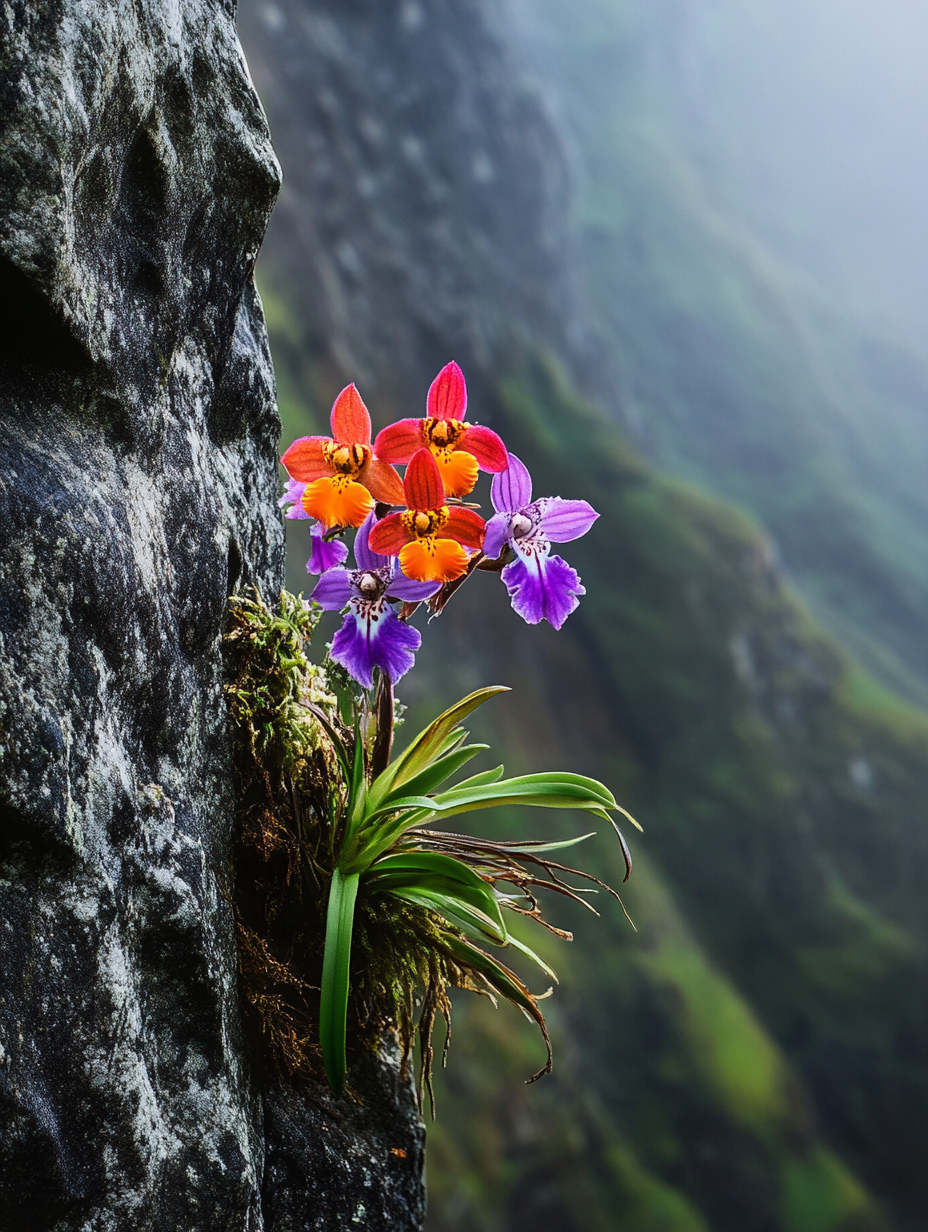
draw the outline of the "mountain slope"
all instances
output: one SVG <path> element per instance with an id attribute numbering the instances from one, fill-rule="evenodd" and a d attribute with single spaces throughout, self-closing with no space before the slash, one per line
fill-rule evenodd
<path id="1" fill-rule="evenodd" d="M 582 573 L 588 593 L 561 633 L 521 625 L 494 579 L 477 578 L 427 630 L 419 667 L 400 689 L 416 720 L 477 685 L 499 679 L 515 688 L 481 723 L 512 771 L 560 764 L 602 776 L 645 825 L 628 900 L 639 934 L 604 902 L 602 923 L 562 914 L 579 938 L 570 952 L 550 952 L 565 981 L 550 1005 L 559 1059 L 553 1079 L 523 1090 L 517 1078 L 535 1070 L 535 1040 L 518 1034 L 518 1019 L 466 1007 L 429 1147 L 434 1229 L 606 1228 L 810 1232 L 916 1228 L 925 1206 L 926 995 L 926 832 L 922 795 L 928 772 L 928 724 L 923 716 L 874 684 L 816 627 L 784 581 L 769 541 L 745 515 L 656 470 L 631 451 L 615 418 L 580 398 L 570 375 L 589 352 L 577 336 L 570 256 L 573 246 L 556 131 L 494 34 L 490 7 L 471 0 L 392 4 L 291 1 L 242 11 L 244 37 L 288 180 L 289 201 L 271 233 L 259 267 L 289 435 L 319 428 L 340 385 L 357 379 L 379 426 L 396 414 L 416 414 L 437 366 L 454 356 L 466 367 L 474 418 L 493 424 L 534 471 L 537 491 L 588 498 L 603 514 L 591 533 L 564 552 Z M 664 367 L 681 361 L 657 314 L 646 337 Z M 586 856 L 604 876 L 620 877 L 617 850 L 601 836 Z M 303 528 L 294 527 L 291 554 L 299 553 Z M 495 181 L 484 176 L 488 141 Z"/>

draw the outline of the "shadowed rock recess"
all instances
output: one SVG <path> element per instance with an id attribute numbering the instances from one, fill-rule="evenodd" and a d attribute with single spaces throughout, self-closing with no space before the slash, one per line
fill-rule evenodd
<path id="1" fill-rule="evenodd" d="M 355 1078 L 366 1102 L 335 1101 L 318 1089 L 260 1091 L 250 1078 L 239 1018 L 236 956 L 225 882 L 234 805 L 221 653 L 225 600 L 234 587 L 256 583 L 271 596 L 282 579 L 283 539 L 275 503 L 278 423 L 272 368 L 251 271 L 279 185 L 279 171 L 234 30 L 234 5 L 211 0 L 11 1 L 0 10 L 0 494 L 4 542 L 0 567 L 0 1230 L 414 1228 L 421 1222 L 421 1139 L 414 1103 L 388 1059 Z"/>

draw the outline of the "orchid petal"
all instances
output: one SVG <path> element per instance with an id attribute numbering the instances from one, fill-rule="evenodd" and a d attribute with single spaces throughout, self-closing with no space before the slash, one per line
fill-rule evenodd
<path id="1" fill-rule="evenodd" d="M 391 513 L 376 523 L 369 532 L 368 543 L 370 550 L 385 556 L 397 556 L 402 548 L 412 537 L 403 522 L 402 518 L 399 514 Z"/>
<path id="2" fill-rule="evenodd" d="M 387 594 L 389 598 L 414 603 L 423 601 L 429 598 L 441 588 L 442 583 L 438 581 L 418 581 L 407 577 L 402 571 L 398 569 L 393 580 L 387 587 Z"/>
<path id="3" fill-rule="evenodd" d="M 369 538 L 371 531 L 377 524 L 376 514 L 372 511 L 358 530 L 354 544 L 354 555 L 358 568 L 362 570 L 372 570 L 381 568 L 391 564 L 391 558 L 374 551 L 369 545 Z"/>
<path id="4" fill-rule="evenodd" d="M 295 440 L 280 459 L 292 479 L 308 483 L 325 476 L 330 476 L 334 473 L 331 465 L 325 460 L 323 450 L 325 445 L 330 443 L 330 438 L 319 436 L 308 436 Z"/>
<path id="5" fill-rule="evenodd" d="M 500 473 L 505 471 L 509 463 L 509 456 L 505 445 L 497 433 L 482 425 L 468 425 L 456 448 L 470 452 L 476 459 L 481 470 L 492 473 Z"/>
<path id="6" fill-rule="evenodd" d="M 415 451 L 427 444 L 424 428 L 424 421 L 420 419 L 403 419 L 383 429 L 377 436 L 374 442 L 373 449 L 377 458 L 384 462 L 400 464 L 407 463 Z"/>
<path id="7" fill-rule="evenodd" d="M 497 513 L 487 521 L 483 549 L 487 557 L 495 559 L 499 556 L 507 539 L 510 520 L 510 513 Z"/>
<path id="8" fill-rule="evenodd" d="M 324 539 L 325 527 L 317 521 L 311 529 L 311 537 L 312 549 L 310 558 L 305 567 L 310 574 L 323 574 L 343 564 L 347 558 L 348 552 L 347 546 L 339 539 L 328 541 Z"/>
<path id="9" fill-rule="evenodd" d="M 485 522 L 474 510 L 459 506 L 451 506 L 448 511 L 447 518 L 441 528 L 441 535 L 455 540 L 464 546 L 475 549 L 479 549 L 483 546 L 485 531 Z"/>
<path id="10" fill-rule="evenodd" d="M 407 507 L 411 510 L 428 511 L 441 509 L 445 502 L 445 493 L 437 463 L 428 447 L 417 451 L 410 460 L 405 475 L 404 484 Z"/>
<path id="11" fill-rule="evenodd" d="M 371 444 L 371 422 L 369 413 L 353 382 L 342 390 L 333 405 L 330 419 L 333 437 L 338 443 L 347 445 L 356 444 Z"/>
<path id="12" fill-rule="evenodd" d="M 566 542 L 579 538 L 587 532 L 599 516 L 588 502 L 580 500 L 564 500 L 558 497 L 544 499 L 538 503 L 542 506 L 542 513 L 539 529 L 544 536 L 554 542 Z"/>
<path id="13" fill-rule="evenodd" d="M 339 610 L 347 605 L 352 596 L 352 590 L 349 571 L 343 567 L 335 567 L 322 574 L 311 596 L 313 600 L 326 610 Z"/>
<path id="14" fill-rule="evenodd" d="M 316 518 L 328 528 L 351 526 L 358 526 L 364 521 L 374 504 L 373 497 L 366 487 L 343 476 L 321 478 L 306 486 L 301 502 L 306 513 Z"/>
<path id="15" fill-rule="evenodd" d="M 479 475 L 479 468 L 477 460 L 471 453 L 460 449 L 442 449 L 432 451 L 437 463 L 446 495 L 461 497 L 467 495 L 473 490 Z"/>
<path id="16" fill-rule="evenodd" d="M 454 539 L 432 537 L 416 539 L 401 549 L 399 557 L 401 568 L 406 576 L 421 581 L 451 581 L 465 573 L 469 562 L 468 552 Z"/>
<path id="17" fill-rule="evenodd" d="M 498 513 L 515 513 L 531 503 L 532 491 L 531 477 L 526 467 L 515 455 L 509 452 L 509 467 L 504 471 L 495 475 L 491 485 L 491 502 Z"/>
<path id="18" fill-rule="evenodd" d="M 278 504 L 281 509 L 289 505 L 284 514 L 285 518 L 292 520 L 308 520 L 309 516 L 302 507 L 301 500 L 307 484 L 291 478 L 288 481 L 287 489 L 279 499 Z"/>
<path id="19" fill-rule="evenodd" d="M 358 477 L 360 481 L 371 493 L 377 501 L 391 505 L 405 505 L 405 493 L 402 479 L 392 465 L 378 458 L 370 458 L 361 469 Z"/>
<path id="20" fill-rule="evenodd" d="M 305 488 L 305 484 L 288 477 L 287 487 L 286 491 L 281 495 L 278 501 L 278 505 L 282 508 L 289 503 L 297 502 L 301 499 L 302 493 Z"/>
<path id="21" fill-rule="evenodd" d="M 440 420 L 452 420 L 464 421 L 466 412 L 467 400 L 466 385 L 462 370 L 456 362 L 452 361 L 442 369 L 431 384 L 427 399 L 427 415 Z"/>
<path id="22" fill-rule="evenodd" d="M 360 610 L 348 612 L 331 645 L 330 658 L 341 665 L 366 689 L 373 685 L 373 667 L 378 667 L 394 681 L 398 680 L 413 666 L 415 653 L 421 645 L 421 635 L 415 628 L 398 620 L 392 609 L 386 604 L 358 604 Z"/>
<path id="23" fill-rule="evenodd" d="M 527 623 L 536 624 L 546 618 L 555 629 L 560 629 L 567 618 L 578 606 L 579 598 L 585 591 L 576 572 L 559 556 L 535 555 L 526 560 L 521 557 L 504 568 L 501 575 L 511 598 L 513 608 Z"/>

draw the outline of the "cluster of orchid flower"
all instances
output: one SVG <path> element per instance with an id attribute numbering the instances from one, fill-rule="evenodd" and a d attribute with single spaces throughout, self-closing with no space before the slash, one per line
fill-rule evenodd
<path id="1" fill-rule="evenodd" d="M 466 422 L 467 393 L 463 372 L 454 361 L 443 368 L 429 388 L 425 418 L 401 420 L 383 429 L 372 442 L 370 415 L 353 383 L 340 393 L 331 412 L 332 437 L 310 436 L 297 439 L 281 458 L 291 480 L 280 502 L 288 518 L 312 520 L 312 553 L 306 569 L 320 576 L 311 597 L 325 610 L 348 610 L 331 646 L 330 657 L 366 688 L 372 687 L 374 666 L 395 681 L 411 668 L 422 637 L 406 620 L 423 600 L 436 612 L 468 575 L 478 568 L 500 572 L 516 612 L 532 625 L 544 619 L 559 630 L 585 591 L 576 572 L 561 557 L 551 554 L 551 545 L 582 537 L 599 516 L 586 501 L 546 497 L 532 500 L 532 480 L 526 467 L 490 428 Z M 490 495 L 495 514 L 486 522 L 465 499 L 474 489 L 480 469 L 493 475 Z M 341 536 L 355 527 L 354 569 L 347 567 L 348 549 Z M 407 466 L 402 479 L 395 465 Z"/>

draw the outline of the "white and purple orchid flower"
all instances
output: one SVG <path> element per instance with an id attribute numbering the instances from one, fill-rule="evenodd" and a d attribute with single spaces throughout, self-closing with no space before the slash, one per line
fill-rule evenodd
<path id="1" fill-rule="evenodd" d="M 377 667 L 395 682 L 413 666 L 415 653 L 422 643 L 419 631 L 398 618 L 391 602 L 419 602 L 432 596 L 440 588 L 441 582 L 420 582 L 409 579 L 398 569 L 396 559 L 373 552 L 368 545 L 368 536 L 376 520 L 372 512 L 358 530 L 353 547 L 357 568 L 352 571 L 340 564 L 322 573 L 311 598 L 326 610 L 348 609 L 342 625 L 331 643 L 330 658 L 343 666 L 358 683 L 367 689 L 373 685 L 373 668 Z"/>
<path id="2" fill-rule="evenodd" d="M 308 572 L 313 575 L 322 574 L 328 570 L 344 563 L 348 555 L 347 546 L 339 539 L 325 540 L 326 528 L 320 522 L 314 521 L 310 531 L 311 537 L 311 554 L 306 566 Z M 307 484 L 290 478 L 285 492 L 280 498 L 278 503 L 281 508 L 285 508 L 284 516 L 289 520 L 312 520 L 303 508 L 302 497 Z"/>
<path id="3" fill-rule="evenodd" d="M 585 592 L 578 575 L 560 556 L 550 555 L 550 544 L 574 540 L 586 533 L 599 515 L 586 501 L 551 497 L 532 500 L 532 482 L 527 467 L 510 452 L 508 469 L 494 476 L 491 488 L 491 500 L 496 513 L 487 523 L 483 551 L 487 557 L 498 557 L 507 544 L 515 554 L 516 559 L 504 567 L 501 575 L 511 597 L 513 609 L 528 623 L 535 624 L 546 618 L 555 629 L 560 629 Z"/>

